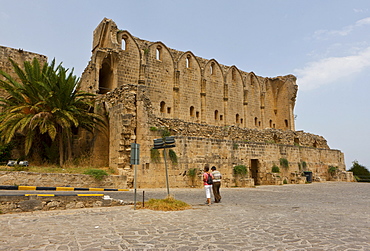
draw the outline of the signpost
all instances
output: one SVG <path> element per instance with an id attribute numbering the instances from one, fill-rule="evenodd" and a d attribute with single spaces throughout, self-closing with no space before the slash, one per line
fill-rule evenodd
<path id="1" fill-rule="evenodd" d="M 137 184 L 137 165 L 139 165 L 139 155 L 140 145 L 136 143 L 131 143 L 131 149 L 130 164 L 134 165 L 134 210 L 136 210 L 136 206 Z"/>
<path id="2" fill-rule="evenodd" d="M 166 157 L 166 148 L 171 148 L 175 147 L 175 140 L 174 136 L 170 136 L 166 137 L 158 139 L 154 139 L 154 149 L 163 149 L 163 152 L 165 164 L 166 178 L 167 193 L 169 196 L 169 186 L 168 175 L 168 171 Z"/>

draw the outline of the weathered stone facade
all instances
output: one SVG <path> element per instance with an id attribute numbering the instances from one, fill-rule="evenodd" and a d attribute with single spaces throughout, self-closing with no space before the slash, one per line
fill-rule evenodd
<path id="1" fill-rule="evenodd" d="M 336 166 L 345 173 L 344 154 L 338 150 L 331 150 L 323 137 L 295 130 L 294 121 L 294 109 L 297 91 L 296 78 L 292 75 L 269 78 L 257 76 L 252 72 L 243 72 L 236 67 L 221 65 L 215 59 L 207 60 L 196 56 L 191 51 L 183 52 L 168 48 L 163 42 L 150 42 L 134 37 L 127 31 L 118 29 L 115 23 L 109 19 L 104 19 L 94 31 L 92 57 L 82 76 L 81 88 L 86 91 L 97 93 L 101 102 L 102 112 L 107 112 L 109 119 L 109 137 L 98 136 L 94 149 L 94 156 L 96 163 L 106 163 L 121 170 L 121 173 L 128 176 L 128 185 L 132 187 L 134 169 L 130 162 L 131 143 L 140 143 L 140 164 L 138 168 L 138 187 L 165 187 L 165 167 L 163 156 L 159 159 L 154 159 L 152 153 L 153 139 L 162 137 L 161 131 L 168 130 L 176 139 L 176 146 L 174 150 L 178 159 L 177 163 L 169 162 L 169 178 L 171 187 L 201 186 L 201 171 L 205 165 L 216 165 L 224 176 L 224 186 L 232 186 L 241 184 L 233 175 L 233 166 L 243 164 L 249 168 L 249 175 L 241 180 L 243 185 L 295 183 L 304 183 L 307 178 L 300 175 L 304 171 L 312 171 L 314 181 L 329 180 L 328 166 Z M 280 166 L 279 159 L 287 159 L 290 167 L 284 168 L 280 167 L 280 174 L 271 173 L 272 165 Z M 192 168 L 198 168 L 198 177 L 192 182 L 186 171 Z M 341 180 L 351 180 L 350 174 Z"/>
<path id="2" fill-rule="evenodd" d="M 43 63 L 47 61 L 47 57 L 46 56 L 35 53 L 25 51 L 22 49 L 15 49 L 7 47 L 1 46 L 0 47 L 0 70 L 1 70 L 7 73 L 13 77 L 13 78 L 18 79 L 18 78 L 13 69 L 13 67 L 9 59 L 11 59 L 17 63 L 18 65 L 23 66 L 24 61 L 32 61 L 34 57 L 38 59 L 40 63 Z M 3 92 L 4 91 L 0 90 L 0 96 L 4 96 Z M 1 75 L 0 78 L 2 77 Z"/>

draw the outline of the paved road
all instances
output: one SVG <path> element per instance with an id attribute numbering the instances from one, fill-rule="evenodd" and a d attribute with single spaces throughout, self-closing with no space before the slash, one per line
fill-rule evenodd
<path id="1" fill-rule="evenodd" d="M 183 211 L 171 212 L 145 210 L 133 210 L 132 206 L 79 209 L 43 212 L 21 213 L 0 215 L 0 250 L 10 251 L 15 250 L 140 250 L 370 250 L 370 183 L 345 183 L 330 182 L 300 185 L 262 186 L 255 188 L 225 188 L 221 190 L 222 203 L 209 206 L 204 205 L 204 191 L 200 189 L 170 189 L 177 199 L 193 204 L 193 209 Z M 145 189 L 146 198 L 163 198 L 166 194 L 166 189 Z M 133 194 L 116 192 L 110 196 L 123 199 Z M 138 190 L 138 194 L 142 195 L 142 190 Z"/>

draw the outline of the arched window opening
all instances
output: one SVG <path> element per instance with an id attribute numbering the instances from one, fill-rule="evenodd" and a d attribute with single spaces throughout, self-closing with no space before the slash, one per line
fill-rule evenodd
<path id="1" fill-rule="evenodd" d="M 167 107 L 167 113 L 170 114 L 171 112 L 171 107 Z"/>
<path id="2" fill-rule="evenodd" d="M 159 45 L 156 49 L 156 59 L 158 60 L 162 60 L 162 49 Z"/>
<path id="3" fill-rule="evenodd" d="M 269 123 L 270 128 L 272 128 L 272 120 L 270 120 Z"/>
<path id="4" fill-rule="evenodd" d="M 258 124 L 259 128 L 261 126 L 261 122 L 259 120 Z"/>
<path id="5" fill-rule="evenodd" d="M 288 127 L 288 120 L 285 120 L 285 127 Z"/>
<path id="6" fill-rule="evenodd" d="M 110 91 L 113 87 L 113 72 L 109 64 L 105 62 L 104 62 L 101 67 L 99 71 L 99 94 L 104 94 Z"/>
<path id="7" fill-rule="evenodd" d="M 190 108 L 190 116 L 193 117 L 194 117 L 194 108 L 192 105 Z"/>
<path id="8" fill-rule="evenodd" d="M 199 112 L 197 110 L 196 114 L 196 118 L 199 118 Z"/>
<path id="9" fill-rule="evenodd" d="M 223 115 L 220 115 L 220 121 L 224 120 L 223 119 Z"/>
<path id="10" fill-rule="evenodd" d="M 215 110 L 214 115 L 214 119 L 217 120 L 218 118 L 218 110 Z"/>
<path id="11" fill-rule="evenodd" d="M 161 113 L 165 113 L 165 103 L 163 100 L 160 104 L 160 111 Z"/>
<path id="12" fill-rule="evenodd" d="M 240 122 L 242 125 L 243 123 L 243 119 L 241 117 Z"/>
<path id="13" fill-rule="evenodd" d="M 240 118 L 239 114 L 236 114 L 236 123 L 239 123 Z"/>
<path id="14" fill-rule="evenodd" d="M 313 146 L 315 148 L 317 148 L 317 143 L 318 142 L 314 141 Z"/>
<path id="15" fill-rule="evenodd" d="M 186 68 L 190 68 L 191 66 L 190 62 L 191 56 L 189 55 L 187 55 L 186 60 Z"/>
<path id="16" fill-rule="evenodd" d="M 210 74 L 213 75 L 214 75 L 214 65 L 215 65 L 213 61 L 210 66 Z"/>
<path id="17" fill-rule="evenodd" d="M 127 36 L 123 36 L 122 39 L 122 47 L 121 45 L 122 50 L 127 50 Z"/>
<path id="18" fill-rule="evenodd" d="M 257 126 L 258 120 L 256 116 L 254 119 L 255 126 Z"/>

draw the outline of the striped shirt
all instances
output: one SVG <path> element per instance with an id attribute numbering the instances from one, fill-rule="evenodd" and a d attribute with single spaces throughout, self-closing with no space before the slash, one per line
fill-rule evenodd
<path id="1" fill-rule="evenodd" d="M 220 182 L 222 177 L 221 173 L 219 171 L 215 170 L 216 171 L 212 171 L 212 174 L 214 178 L 213 177 L 213 182 Z"/>

